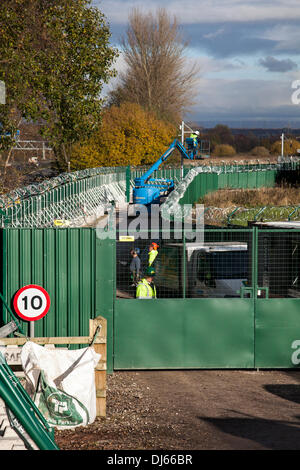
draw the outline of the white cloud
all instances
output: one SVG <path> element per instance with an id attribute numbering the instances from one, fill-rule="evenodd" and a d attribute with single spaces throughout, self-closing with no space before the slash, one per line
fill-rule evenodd
<path id="1" fill-rule="evenodd" d="M 300 40 L 300 30 L 295 24 L 295 20 L 300 19 L 300 0 L 150 0 L 146 2 L 141 0 L 94 0 L 106 17 L 111 25 L 120 26 L 120 32 L 128 22 L 128 14 L 133 7 L 140 7 L 142 12 L 154 11 L 159 7 L 165 7 L 170 14 L 175 14 L 179 22 L 188 30 L 188 26 L 199 42 L 195 41 L 189 55 L 191 61 L 196 61 L 200 66 L 200 80 L 197 99 L 198 114 L 203 119 L 207 116 L 246 116 L 265 116 L 277 119 L 281 117 L 281 111 L 292 115 L 300 114 L 300 107 L 293 106 L 291 102 L 292 91 L 291 82 L 300 78 L 298 71 L 292 70 L 285 72 L 284 80 L 256 66 L 263 50 L 265 56 L 271 55 L 281 62 L 287 58 L 298 63 L 297 57 Z M 233 50 L 232 58 L 227 59 L 224 53 L 238 38 L 244 39 L 239 48 Z M 201 41 L 201 35 L 206 41 L 205 45 L 213 44 L 206 57 Z M 121 55 L 116 65 L 117 71 L 124 70 L 125 64 Z M 218 59 L 214 52 L 223 45 Z M 240 54 L 246 50 L 247 60 Z M 271 80 L 262 80 L 268 73 Z M 110 89 L 116 81 L 110 82 Z M 246 32 L 242 34 L 246 24 Z"/>
<path id="2" fill-rule="evenodd" d="M 299 26 L 290 24 L 286 25 L 279 25 L 279 24 L 267 29 L 259 35 L 260 38 L 278 42 L 274 49 L 280 52 L 299 49 L 300 37 L 300 33 Z"/>
<path id="3" fill-rule="evenodd" d="M 200 69 L 200 76 L 206 76 L 210 74 L 220 73 L 228 71 L 238 70 L 245 69 L 246 67 L 245 63 L 244 63 L 238 59 L 226 60 L 228 59 L 216 59 L 206 56 L 198 56 L 195 60 Z"/>
<path id="4" fill-rule="evenodd" d="M 134 7 L 140 7 L 141 11 L 154 11 L 159 7 L 163 7 L 167 9 L 169 13 L 176 15 L 180 22 L 192 24 L 199 23 L 214 23 L 262 21 L 268 21 L 273 20 L 280 21 L 300 19 L 300 7 L 299 0 L 184 0 L 164 0 L 160 1 L 156 0 L 148 0 L 147 2 L 140 0 L 132 0 L 128 1 L 116 0 L 104 0 L 100 1 L 94 0 L 94 3 L 105 13 L 109 20 L 118 23 L 126 23 L 128 18 L 128 12 Z"/>
<path id="5" fill-rule="evenodd" d="M 206 80 L 202 80 L 197 101 L 202 114 L 206 112 L 214 113 L 217 117 L 218 113 L 236 114 L 240 113 L 247 114 L 260 114 L 263 112 L 270 114 L 272 110 L 282 107 L 292 106 L 291 98 L 292 92 L 291 83 L 287 81 L 249 80 Z"/>
<path id="6" fill-rule="evenodd" d="M 223 34 L 224 30 L 224 28 L 219 28 L 217 31 L 206 34 L 203 35 L 204 38 L 208 39 L 212 39 L 219 36 Z"/>

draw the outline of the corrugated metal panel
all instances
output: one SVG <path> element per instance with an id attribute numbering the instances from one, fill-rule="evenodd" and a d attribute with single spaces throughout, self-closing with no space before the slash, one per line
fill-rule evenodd
<path id="1" fill-rule="evenodd" d="M 251 189 L 263 187 L 272 187 L 275 185 L 277 172 L 276 170 L 252 171 L 238 171 L 238 167 L 229 167 L 220 174 L 214 173 L 199 173 L 189 185 L 180 200 L 180 204 L 193 204 L 210 192 L 216 191 L 220 189 L 230 188 L 235 189 Z"/>
<path id="2" fill-rule="evenodd" d="M 95 298 L 97 315 L 101 315 L 107 319 L 107 368 L 108 372 L 113 372 L 114 339 L 113 333 L 114 325 L 114 312 L 115 290 L 115 281 L 116 251 L 116 243 L 115 238 L 109 238 L 102 240 L 97 238 L 96 241 L 97 259 L 95 275 L 96 279 L 96 289 Z"/>
<path id="3" fill-rule="evenodd" d="M 17 290 L 28 284 L 38 284 L 45 288 L 50 295 L 51 303 L 50 309 L 47 316 L 35 323 L 35 336 L 80 336 L 89 334 L 89 319 L 96 317 L 95 304 L 95 266 L 96 234 L 94 229 L 5 229 L 6 247 L 6 264 L 3 282 L 4 292 L 6 298 L 10 304 Z M 25 331 L 29 334 L 28 322 L 22 322 Z M 113 276 L 113 270 L 109 274 Z"/>

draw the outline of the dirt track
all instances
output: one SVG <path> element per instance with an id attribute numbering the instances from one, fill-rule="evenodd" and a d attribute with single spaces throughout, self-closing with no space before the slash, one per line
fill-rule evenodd
<path id="1" fill-rule="evenodd" d="M 61 449 L 136 450 L 144 449 L 179 450 L 300 450 L 300 407 L 300 371 L 238 371 L 195 370 L 191 371 L 150 371 L 116 372 L 108 378 L 107 419 L 98 419 L 90 426 L 70 431 L 56 431 L 56 440 Z"/>

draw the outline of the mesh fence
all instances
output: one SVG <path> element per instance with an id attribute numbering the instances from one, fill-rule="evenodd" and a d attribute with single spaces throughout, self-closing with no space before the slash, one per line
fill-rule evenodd
<path id="1" fill-rule="evenodd" d="M 97 215 L 97 211 L 102 208 L 112 200 L 116 202 L 130 201 L 130 191 L 134 185 L 134 179 L 144 174 L 146 168 L 110 167 L 89 169 L 70 173 L 64 173 L 56 177 L 38 184 L 33 184 L 26 187 L 16 189 L 7 194 L 1 195 L 0 202 L 0 227 L 51 227 L 57 220 L 70 226 L 86 223 L 86 219 Z M 181 168 L 173 167 L 160 169 L 153 173 L 153 178 L 173 178 L 175 189 L 161 206 L 162 217 L 168 220 L 185 204 L 194 204 L 201 197 L 208 192 L 227 187 L 239 187 L 246 188 L 251 187 L 272 186 L 286 180 L 289 184 L 299 181 L 299 158 L 294 158 L 282 163 L 256 164 L 238 164 L 238 162 L 229 165 L 222 161 L 220 165 L 202 165 L 195 167 L 184 166 L 182 175 Z M 239 209 L 231 216 L 236 224 L 243 225 L 249 214 Z M 284 217 L 296 219 L 299 215 L 298 207 L 280 208 Z M 215 209 L 207 211 L 207 215 L 211 218 L 215 215 L 222 216 L 221 211 Z M 278 210 L 273 208 L 271 221 L 278 217 Z M 270 212 L 269 208 L 264 208 L 264 221 Z"/>
<path id="2" fill-rule="evenodd" d="M 259 230 L 258 234 L 257 247 L 258 252 L 257 261 L 257 276 L 258 288 L 261 286 L 268 289 L 268 295 L 272 298 L 300 298 L 300 230 L 293 228 L 290 230 L 268 230 L 268 228 Z"/>
<path id="3" fill-rule="evenodd" d="M 240 297 L 239 288 L 249 282 L 249 251 L 251 230 L 235 231 L 223 231 L 209 230 L 201 233 L 201 241 L 193 241 L 195 233 L 183 233 L 179 231 L 174 231 L 169 238 L 165 239 L 161 231 L 156 238 L 138 239 L 133 242 L 125 242 L 117 240 L 116 248 L 117 272 L 117 298 L 138 298 L 138 286 L 142 281 L 146 286 L 144 292 L 150 291 L 149 297 L 153 296 L 153 286 L 155 286 L 156 298 L 191 298 L 214 297 Z M 153 268 L 155 273 L 152 278 L 149 267 Z M 151 289 L 146 288 L 149 282 Z"/>
<path id="4" fill-rule="evenodd" d="M 232 206 L 223 208 L 213 207 L 206 207 L 204 215 L 206 224 L 209 225 L 248 226 L 249 222 L 252 221 L 296 221 L 300 220 L 300 206 L 296 205 L 292 205 L 288 206 L 273 206 L 255 207 L 251 208 Z"/>
<path id="5" fill-rule="evenodd" d="M 142 290 L 144 298 L 249 298 L 254 296 L 258 298 L 300 298 L 300 229 L 283 230 L 263 228 L 249 229 L 209 229 L 204 231 L 203 242 L 190 241 L 188 237 L 176 238 L 177 233 L 165 240 L 161 231 L 156 238 L 138 239 L 133 242 L 122 242 L 117 235 L 116 252 L 116 297 L 121 298 L 139 298 Z M 152 248 L 152 243 L 158 244 L 157 250 Z M 150 265 L 156 274 L 151 275 Z M 145 285 L 140 288 L 141 283 Z"/>
<path id="6" fill-rule="evenodd" d="M 39 184 L 17 189 L 8 194 L 4 195 L 0 201 L 0 222 L 2 227 L 30 228 L 39 227 L 50 227 L 59 224 L 67 226 L 78 226 L 89 223 L 92 217 L 96 217 L 103 212 L 110 201 L 121 202 L 125 201 L 126 185 L 126 168 L 102 168 L 100 169 L 88 170 L 62 175 Z"/>

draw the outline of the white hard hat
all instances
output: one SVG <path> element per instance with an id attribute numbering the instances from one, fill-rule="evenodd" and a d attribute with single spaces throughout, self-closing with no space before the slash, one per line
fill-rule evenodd
<path id="1" fill-rule="evenodd" d="M 198 135 L 199 135 L 199 131 L 195 131 L 195 134 Z"/>

